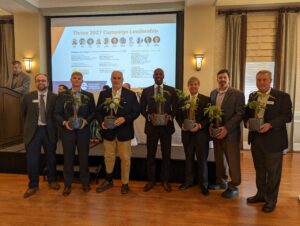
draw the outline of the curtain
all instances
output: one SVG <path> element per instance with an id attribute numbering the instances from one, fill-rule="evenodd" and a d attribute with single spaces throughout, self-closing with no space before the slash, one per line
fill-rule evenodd
<path id="1" fill-rule="evenodd" d="M 246 49 L 247 27 L 247 15 L 226 15 L 226 38 L 225 49 L 226 67 L 230 73 L 230 77 L 231 87 L 238 89 L 242 91 L 244 90 L 244 83 L 246 59 Z"/>
<path id="2" fill-rule="evenodd" d="M 276 46 L 275 62 L 274 83 L 274 88 L 281 90 L 290 94 L 292 101 L 294 107 L 295 101 L 296 78 L 297 60 L 297 19 L 298 13 L 280 12 L 278 18 L 278 28 Z M 288 150 L 293 150 L 293 140 L 294 122 L 288 125 L 289 146 Z"/>
<path id="3" fill-rule="evenodd" d="M 13 23 L 11 19 L 1 19 L 1 16 L 0 19 L 0 86 L 8 86 L 8 84 L 10 80 L 10 75 L 12 74 L 11 69 L 11 64 L 14 59 L 14 32 Z"/>

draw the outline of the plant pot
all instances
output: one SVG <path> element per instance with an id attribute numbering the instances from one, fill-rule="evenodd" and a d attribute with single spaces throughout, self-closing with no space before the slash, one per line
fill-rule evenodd
<path id="1" fill-rule="evenodd" d="M 166 115 L 162 114 L 153 114 L 153 124 L 156 126 L 166 126 L 167 124 L 167 120 Z"/>
<path id="2" fill-rule="evenodd" d="M 216 136 L 220 133 L 221 129 L 220 127 L 211 127 L 210 130 L 211 135 L 213 138 L 218 137 Z"/>
<path id="3" fill-rule="evenodd" d="M 116 119 L 116 117 L 114 116 L 105 116 L 104 119 L 104 124 L 107 129 L 113 129 L 115 128 L 115 124 L 114 123 Z"/>
<path id="4" fill-rule="evenodd" d="M 69 126 L 73 129 L 80 129 L 82 125 L 83 121 L 82 118 L 76 117 L 78 118 L 72 117 L 70 118 L 69 119 L 69 123 L 70 121 Z"/>
<path id="5" fill-rule="evenodd" d="M 261 126 L 264 124 L 264 119 L 262 118 L 250 118 L 248 122 L 249 122 L 249 131 L 259 131 Z"/>
<path id="6" fill-rule="evenodd" d="M 183 125 L 184 129 L 188 130 L 192 130 L 190 129 L 194 128 L 195 124 L 195 120 L 188 119 L 184 119 L 184 121 Z"/>

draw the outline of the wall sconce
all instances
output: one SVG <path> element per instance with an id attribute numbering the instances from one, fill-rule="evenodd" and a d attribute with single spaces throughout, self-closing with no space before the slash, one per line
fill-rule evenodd
<path id="1" fill-rule="evenodd" d="M 32 64 L 32 58 L 23 58 L 24 63 L 25 65 L 25 69 L 27 73 L 30 73 L 31 72 Z"/>
<path id="2" fill-rule="evenodd" d="M 201 70 L 202 64 L 204 57 L 204 55 L 202 54 L 195 54 L 194 57 L 195 57 L 196 65 L 196 70 L 199 71 Z"/>

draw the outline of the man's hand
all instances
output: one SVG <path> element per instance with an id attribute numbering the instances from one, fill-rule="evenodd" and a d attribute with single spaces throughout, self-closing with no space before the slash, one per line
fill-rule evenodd
<path id="1" fill-rule="evenodd" d="M 71 122 L 67 121 L 64 121 L 63 125 L 69 130 L 74 130 L 70 127 L 69 123 Z"/>
<path id="2" fill-rule="evenodd" d="M 184 128 L 184 124 L 182 124 L 181 129 L 184 131 L 189 131 Z"/>
<path id="3" fill-rule="evenodd" d="M 269 131 L 272 127 L 273 126 L 269 123 L 265 123 L 260 127 L 259 132 L 260 133 L 265 133 Z"/>
<path id="4" fill-rule="evenodd" d="M 228 133 L 227 129 L 225 127 L 221 127 L 220 130 L 220 131 L 216 136 L 217 139 L 223 139 Z"/>
<path id="5" fill-rule="evenodd" d="M 103 123 L 102 121 L 101 126 L 102 128 L 106 130 L 108 129 L 105 125 L 104 121 Z"/>
<path id="6" fill-rule="evenodd" d="M 82 124 L 80 128 L 81 129 L 82 129 L 88 124 L 86 119 L 82 118 L 81 117 L 82 123 Z"/>
<path id="7" fill-rule="evenodd" d="M 120 126 L 121 125 L 126 121 L 124 117 L 118 117 L 114 122 L 115 126 Z"/>
<path id="8" fill-rule="evenodd" d="M 195 123 L 194 127 L 189 131 L 194 132 L 196 132 L 203 127 L 201 125 L 200 123 Z"/>

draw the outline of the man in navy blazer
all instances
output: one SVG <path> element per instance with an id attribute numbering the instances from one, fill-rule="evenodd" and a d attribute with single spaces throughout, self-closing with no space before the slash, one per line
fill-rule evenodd
<path id="1" fill-rule="evenodd" d="M 83 76 L 81 72 L 72 72 L 70 81 L 71 79 L 72 88 L 69 90 L 60 94 L 55 107 L 55 117 L 59 125 L 62 127 L 61 134 L 64 156 L 64 188 L 63 195 L 68 196 L 71 192 L 71 186 L 73 178 L 73 169 L 76 147 L 78 152 L 79 165 L 80 169 L 80 178 L 84 192 L 90 192 L 89 177 L 89 163 L 88 159 L 89 155 L 90 131 L 88 124 L 94 119 L 95 104 L 94 97 L 92 93 L 82 90 L 81 86 L 83 82 Z M 73 104 L 71 103 L 72 95 L 77 97 L 80 100 L 81 104 L 77 110 L 78 117 L 82 119 L 82 126 L 78 129 L 73 129 L 70 124 L 70 119 L 74 114 Z"/>
<path id="2" fill-rule="evenodd" d="M 195 104 L 196 108 L 194 109 L 188 108 L 190 109 L 178 109 L 176 116 L 177 121 L 182 130 L 181 134 L 182 140 L 183 145 L 186 158 L 185 165 L 185 179 L 184 183 L 179 186 L 179 190 L 184 190 L 190 187 L 194 184 L 194 174 L 195 153 L 197 157 L 197 161 L 198 181 L 201 191 L 203 195 L 209 195 L 208 186 L 208 169 L 207 162 L 209 147 L 209 141 L 210 139 L 208 127 L 209 127 L 209 121 L 208 117 L 204 115 L 204 109 L 208 104 L 210 102 L 210 98 L 206 96 L 199 93 L 200 81 L 198 78 L 193 76 L 188 80 L 188 84 L 190 105 Z M 184 126 L 184 120 L 187 119 L 189 114 L 195 114 L 195 125 L 191 130 L 187 130 Z M 180 108 L 184 107 L 184 103 L 180 103 Z M 194 110 L 194 113 L 189 112 Z M 195 103 L 191 102 L 195 100 Z"/>
<path id="3" fill-rule="evenodd" d="M 122 87 L 123 81 L 124 79 L 121 71 L 113 71 L 111 75 L 112 88 L 101 92 L 98 100 L 96 112 L 96 117 L 103 129 L 103 133 L 104 157 L 106 169 L 106 180 L 97 188 L 96 192 L 102 192 L 113 186 L 113 172 L 116 156 L 116 152 L 118 150 L 121 161 L 121 179 L 122 183 L 121 192 L 123 194 L 127 194 L 129 190 L 129 186 L 128 185 L 129 181 L 131 157 L 131 141 L 134 137 L 133 121 L 140 115 L 140 109 L 136 95 L 133 91 Z M 112 114 L 115 118 L 113 128 L 107 128 L 105 122 L 105 117 Z M 115 104 L 113 109 L 109 109 L 110 103 L 104 104 L 108 100 L 113 100 Z"/>
<path id="4" fill-rule="evenodd" d="M 270 87 L 272 80 L 272 75 L 270 71 L 262 70 L 256 74 L 256 84 L 259 92 L 263 93 L 262 97 L 257 97 L 256 92 L 249 95 L 249 101 L 256 100 L 264 104 L 267 107 L 256 112 L 248 107 L 246 109 L 246 117 L 245 121 L 247 122 L 249 118 L 253 118 L 255 114 L 260 114 L 264 119 L 264 123 L 257 132 L 253 131 L 249 132 L 248 141 L 251 145 L 251 151 L 254 163 L 256 174 L 256 178 L 257 194 L 247 199 L 247 203 L 254 203 L 263 202 L 265 203 L 262 210 L 265 212 L 271 212 L 275 209 L 277 201 L 281 176 L 282 168 L 283 150 L 288 148 L 288 138 L 286 124 L 292 120 L 292 103 L 289 94 L 274 89 Z"/>
<path id="5" fill-rule="evenodd" d="M 26 94 L 22 100 L 21 105 L 21 110 L 24 121 L 24 129 L 23 134 L 26 152 L 27 162 L 27 170 L 29 178 L 28 190 L 24 194 L 24 198 L 27 198 L 35 194 L 38 189 L 39 183 L 39 164 L 41 148 L 42 146 L 46 154 L 47 172 L 47 177 L 50 189 L 59 190 L 59 185 L 56 181 L 56 145 L 57 139 L 56 128 L 56 123 L 54 117 L 54 109 L 57 96 L 48 90 L 49 83 L 48 76 L 44 74 L 37 74 L 35 77 L 35 82 L 37 90 Z"/>
<path id="6" fill-rule="evenodd" d="M 156 166 L 155 161 L 155 157 L 157 149 L 158 141 L 160 141 L 161 147 L 162 157 L 161 180 L 163 186 L 165 191 L 169 192 L 172 190 L 169 181 L 170 174 L 171 154 L 171 137 L 175 130 L 174 124 L 173 120 L 176 114 L 177 106 L 177 100 L 176 93 L 174 88 L 163 84 L 164 72 L 160 67 L 154 70 L 153 76 L 155 84 L 149 87 L 145 88 L 142 92 L 140 103 L 142 115 L 145 117 L 145 132 L 147 136 L 147 163 L 148 183 L 145 185 L 144 190 L 146 192 L 153 188 L 156 179 L 155 176 Z M 157 126 L 153 117 L 155 113 L 158 113 L 156 109 L 157 105 L 156 105 L 154 97 L 156 96 L 158 91 L 163 94 L 165 99 L 164 106 L 164 112 L 167 123 L 165 126 Z"/>

